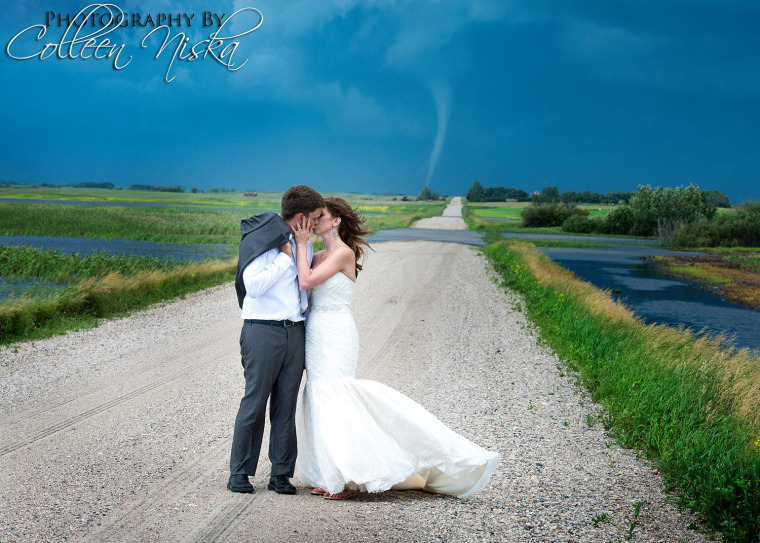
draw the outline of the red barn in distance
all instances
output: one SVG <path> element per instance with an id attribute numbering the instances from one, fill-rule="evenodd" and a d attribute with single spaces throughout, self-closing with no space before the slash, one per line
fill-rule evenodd
<path id="1" fill-rule="evenodd" d="M 258 196 L 257 192 L 246 192 L 245 191 L 244 196 L 252 197 L 256 197 Z"/>

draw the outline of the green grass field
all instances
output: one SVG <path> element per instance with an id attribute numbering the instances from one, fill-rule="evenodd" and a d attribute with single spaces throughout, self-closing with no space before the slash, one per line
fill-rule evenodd
<path id="1" fill-rule="evenodd" d="M 228 192 L 222 193 L 200 192 L 196 193 L 186 192 L 182 193 L 123 189 L 98 189 L 63 187 L 43 187 L 12 186 L 0 188 L 0 198 L 40 200 L 56 200 L 113 203 L 157 204 L 211 208 L 250 209 L 279 211 L 282 192 L 258 192 L 256 197 L 245 196 L 243 192 Z M 345 199 L 355 206 L 363 207 L 367 212 L 380 212 L 395 213 L 394 208 L 411 204 L 424 206 L 427 202 L 423 203 L 394 201 L 388 196 L 353 193 L 327 192 L 322 195 L 328 197 L 337 196 Z M 370 210 L 374 206 L 379 206 L 381 210 Z"/>
<path id="2" fill-rule="evenodd" d="M 189 243 L 222 243 L 236 245 L 240 238 L 240 220 L 262 210 L 279 211 L 281 194 L 268 193 L 249 199 L 238 193 L 209 194 L 171 193 L 98 189 L 34 189 L 0 188 L 0 198 L 24 198 L 42 200 L 76 200 L 101 203 L 105 205 L 80 205 L 72 204 L 0 202 L 0 235 L 32 235 L 63 236 Z M 445 206 L 445 202 L 410 202 L 392 201 L 387 197 L 353 194 L 336 194 L 346 199 L 354 206 L 365 212 L 368 225 L 373 232 L 383 229 L 407 227 L 417 219 L 439 215 Z M 167 207 L 143 206 L 113 206 L 107 202 L 119 202 L 168 205 Z"/>
<path id="3" fill-rule="evenodd" d="M 487 218 L 521 219 L 521 210 L 530 205 L 530 202 L 490 202 L 486 203 L 468 203 L 467 205 L 472 215 L 476 217 Z M 591 217 L 605 217 L 615 206 L 599 204 L 582 204 L 577 207 L 588 210 Z"/>

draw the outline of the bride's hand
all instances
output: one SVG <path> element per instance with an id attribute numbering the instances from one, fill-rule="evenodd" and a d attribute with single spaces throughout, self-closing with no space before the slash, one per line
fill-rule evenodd
<path id="1" fill-rule="evenodd" d="M 307 241 L 310 239 L 313 226 L 311 222 L 311 219 L 307 217 L 303 217 L 303 220 L 297 221 L 294 234 L 296 245 L 306 245 Z"/>

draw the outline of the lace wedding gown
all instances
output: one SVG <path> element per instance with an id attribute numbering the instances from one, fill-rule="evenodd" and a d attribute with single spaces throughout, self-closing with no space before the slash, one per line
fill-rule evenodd
<path id="1" fill-rule="evenodd" d="M 414 488 L 466 498 L 488 484 L 500 460 L 500 454 L 486 450 L 452 431 L 416 402 L 383 384 L 370 380 L 354 379 L 359 350 L 358 334 L 350 309 L 354 285 L 351 279 L 339 272 L 312 290 L 311 309 L 306 328 L 306 383 L 297 407 L 296 422 L 298 445 L 297 474 L 302 483 L 336 493 L 346 488 L 370 492 Z"/>

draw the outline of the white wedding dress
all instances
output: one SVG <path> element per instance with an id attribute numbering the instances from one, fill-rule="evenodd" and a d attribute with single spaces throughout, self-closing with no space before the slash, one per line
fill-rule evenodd
<path id="1" fill-rule="evenodd" d="M 391 489 L 417 489 L 466 498 L 488 484 L 500 460 L 500 454 L 486 450 L 452 431 L 420 405 L 402 394 L 378 382 L 354 378 L 360 348 L 358 334 L 350 309 L 354 286 L 353 280 L 339 272 L 312 290 L 311 310 L 306 327 L 306 383 L 298 404 L 296 416 L 298 451 L 296 466 L 298 478 L 306 485 L 323 488 L 330 493 L 338 493 L 345 488 L 370 492 L 380 492 Z"/>

